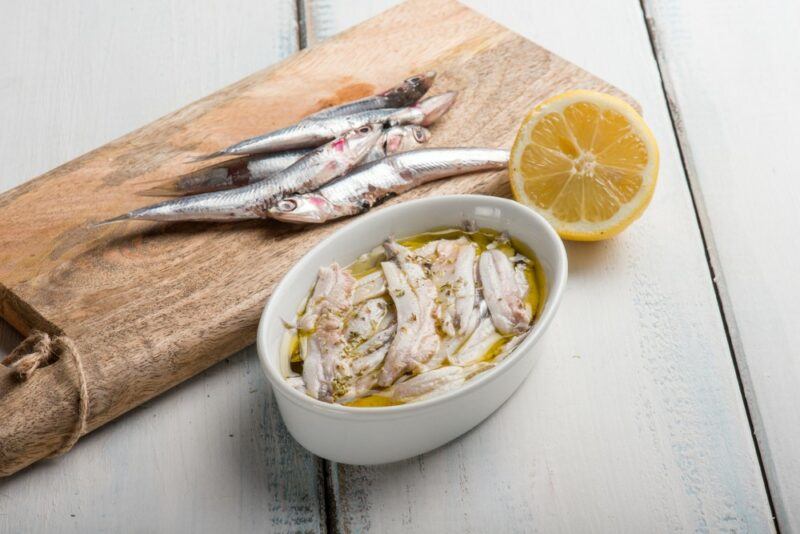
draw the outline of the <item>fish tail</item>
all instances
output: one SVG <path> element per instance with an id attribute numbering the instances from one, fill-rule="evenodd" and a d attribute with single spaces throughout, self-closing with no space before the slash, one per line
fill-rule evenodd
<path id="1" fill-rule="evenodd" d="M 184 163 L 192 163 L 204 161 L 230 155 L 230 153 L 225 149 L 219 151 L 203 155 L 195 156 L 188 158 Z"/>
<path id="2" fill-rule="evenodd" d="M 153 196 L 157 197 L 166 196 L 180 196 L 184 193 L 180 189 L 177 184 L 173 183 L 168 184 L 164 184 L 141 191 L 139 191 L 135 194 L 142 196 Z"/>
<path id="3" fill-rule="evenodd" d="M 224 166 L 217 166 L 209 168 L 204 168 L 181 176 L 177 179 L 167 183 L 163 182 L 155 186 L 136 193 L 142 196 L 183 196 L 201 193 L 218 191 L 252 184 L 251 175 L 246 166 L 246 159 L 232 161 Z"/>
<path id="4" fill-rule="evenodd" d="M 99 227 L 107 225 L 132 219 L 131 213 L 127 213 L 122 215 L 112 218 L 90 224 L 89 227 L 92 228 Z"/>

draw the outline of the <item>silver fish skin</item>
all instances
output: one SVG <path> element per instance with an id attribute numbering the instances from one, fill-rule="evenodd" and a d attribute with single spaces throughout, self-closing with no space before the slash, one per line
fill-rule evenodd
<path id="1" fill-rule="evenodd" d="M 366 155 L 382 134 L 380 125 L 365 125 L 356 130 L 352 131 L 313 151 L 283 171 L 275 175 L 273 179 L 230 190 L 207 193 L 162 202 L 151 206 L 138 209 L 99 224 L 128 220 L 183 221 L 223 221 L 256 219 L 268 217 L 268 209 L 278 199 L 287 194 L 315 189 L 355 167 Z"/>
<path id="2" fill-rule="evenodd" d="M 380 139 L 364 159 L 362 163 L 363 164 L 378 160 L 393 154 L 419 149 L 425 144 L 430 141 L 432 134 L 426 127 L 418 125 L 403 125 L 401 126 L 395 126 L 385 129 Z"/>
<path id="3" fill-rule="evenodd" d="M 348 174 L 311 193 L 287 196 L 269 209 L 270 215 L 277 220 L 294 223 L 320 223 L 365 212 L 375 205 L 391 196 L 403 193 L 413 188 L 432 181 L 457 175 L 489 170 L 499 170 L 507 167 L 509 155 L 508 150 L 484 148 L 427 148 L 393 155 L 359 167 Z"/>
<path id="4" fill-rule="evenodd" d="M 449 91 L 444 93 L 424 99 L 406 109 L 417 109 L 423 112 L 423 117 L 420 122 L 409 122 L 413 124 L 419 124 L 423 126 L 429 126 L 435 122 L 440 118 L 453 106 L 458 95 L 458 91 Z"/>
<path id="5" fill-rule="evenodd" d="M 183 176 L 174 183 L 166 186 L 156 187 L 142 193 L 148 195 L 185 195 L 224 190 L 247 185 L 269 178 L 291 165 L 309 153 L 313 149 L 298 149 L 248 158 L 241 158 L 228 163 L 210 168 L 205 168 Z M 371 162 L 389 155 L 418 148 L 430 140 L 431 134 L 427 128 L 417 125 L 403 125 L 385 129 L 378 141 L 364 158 L 363 163 Z"/>
<path id="6" fill-rule="evenodd" d="M 259 136 L 244 140 L 215 153 L 200 157 L 199 160 L 223 156 L 259 154 L 317 146 L 349 131 L 371 124 L 385 124 L 390 125 L 417 124 L 426 126 L 434 122 L 451 107 L 457 97 L 457 92 L 448 92 L 418 102 L 412 106 L 401 108 L 385 108 L 366 111 L 347 116 L 316 119 L 305 119 L 293 125 Z"/>
<path id="7" fill-rule="evenodd" d="M 179 196 L 218 191 L 248 185 L 269 177 L 285 169 L 293 164 L 313 150 L 308 148 L 275 153 L 253 158 L 244 157 L 229 161 L 222 165 L 206 167 L 179 177 L 176 181 L 140 192 L 139 194 L 149 196 Z"/>
<path id="8" fill-rule="evenodd" d="M 419 100 L 432 86 L 436 76 L 436 71 L 429 71 L 422 74 L 418 74 L 406 79 L 400 84 L 384 92 L 340 105 L 326 108 L 308 116 L 303 120 L 337 117 L 349 115 L 365 111 L 384 108 L 397 108 L 409 106 Z"/>

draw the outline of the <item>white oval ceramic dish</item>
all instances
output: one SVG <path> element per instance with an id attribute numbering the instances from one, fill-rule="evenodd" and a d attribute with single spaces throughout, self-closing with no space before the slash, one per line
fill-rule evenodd
<path id="1" fill-rule="evenodd" d="M 376 464 L 402 460 L 439 447 L 471 429 L 502 405 L 519 386 L 532 368 L 537 355 L 532 349 L 550 323 L 561 299 L 567 276 L 567 259 L 563 243 L 548 223 L 533 211 L 513 201 L 496 197 L 473 195 L 453 195 L 410 201 L 355 219 L 310 250 L 286 275 L 276 288 L 262 314 L 258 330 L 257 345 L 261 365 L 271 385 L 285 424 L 295 439 L 314 454 L 333 461 L 351 464 Z M 301 393 L 289 386 L 281 373 L 280 348 L 285 330 L 281 319 L 293 320 L 299 304 L 307 295 L 315 281 L 319 267 L 335 262 L 345 266 L 390 236 L 404 237 L 440 227 L 457 227 L 466 219 L 476 220 L 478 226 L 506 232 L 533 250 L 546 274 L 547 298 L 542 314 L 526 338 L 515 351 L 495 368 L 478 375 L 460 388 L 430 399 L 398 406 L 374 408 L 350 407 L 322 402 Z"/>

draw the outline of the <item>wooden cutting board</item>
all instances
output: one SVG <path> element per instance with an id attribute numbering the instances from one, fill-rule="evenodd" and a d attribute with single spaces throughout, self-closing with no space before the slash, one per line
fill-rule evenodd
<path id="1" fill-rule="evenodd" d="M 198 167 L 185 163 L 190 156 L 211 152 L 241 139 L 292 123 L 315 110 L 384 90 L 412 74 L 433 69 L 440 73 L 430 95 L 452 89 L 461 91 L 456 105 L 433 128 L 432 146 L 476 146 L 509 147 L 520 121 L 537 101 L 565 90 L 584 87 L 625 96 L 607 83 L 452 0 L 411 0 L 315 47 L 311 48 L 89 153 L 0 196 L 0 315 L 25 334 L 34 328 L 71 337 L 82 356 L 89 393 L 88 432 L 253 342 L 259 315 L 274 285 L 305 251 L 347 221 L 305 229 L 269 222 L 230 224 L 178 224 L 134 223 L 94 228 L 89 224 L 159 200 L 137 194 Z M 72 362 L 65 359 L 41 369 L 25 384 L 3 380 L 0 396 L 5 411 L 0 423 L 0 474 L 9 474 L 53 452 L 69 434 L 77 416 L 77 379 Z M 418 197 L 454 193 L 509 194 L 504 171 L 451 179 L 422 187 L 390 202 L 394 203 Z"/>

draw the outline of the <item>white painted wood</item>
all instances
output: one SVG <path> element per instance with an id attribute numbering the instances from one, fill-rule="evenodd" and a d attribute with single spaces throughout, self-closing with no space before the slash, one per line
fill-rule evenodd
<path id="1" fill-rule="evenodd" d="M 0 482 L 0 532 L 286 532 L 323 530 L 319 461 L 298 446 L 285 432 L 252 347 L 81 440 L 65 458 L 44 462 Z M 37 2 L 3 2 L 0 6 L 0 148 L 0 190 L 7 189 L 291 54 L 297 47 L 294 1 L 171 1 L 148 0 Z M 18 338 L 5 327 L 0 344 L 6 353 Z"/>
<path id="2" fill-rule="evenodd" d="M 610 2 L 497 2 L 472 0 L 468 3 L 519 32 L 611 81 L 638 99 L 663 151 L 661 178 L 652 205 L 640 221 L 611 243 L 569 245 L 570 281 L 558 318 L 539 347 L 541 358 L 531 377 L 502 409 L 473 432 L 447 446 L 413 460 L 382 467 L 332 466 L 331 475 L 336 501 L 336 524 L 342 531 L 493 532 L 597 532 L 708 531 L 770 532 L 774 526 L 691 202 L 639 3 L 634 0 Z M 310 0 L 311 20 L 320 39 L 374 14 L 391 2 Z"/>
<path id="3" fill-rule="evenodd" d="M 800 207 L 797 154 L 800 131 L 800 109 L 796 97 L 800 79 L 800 46 L 797 29 L 800 24 L 800 3 L 747 0 L 733 3 L 718 1 L 695 2 L 645 2 L 657 45 L 667 90 L 677 113 L 680 139 L 685 150 L 688 172 L 697 194 L 699 209 L 709 240 L 711 257 L 762 453 L 781 531 L 800 532 L 800 347 L 800 287 L 796 279 L 800 257 L 796 245 Z"/>

